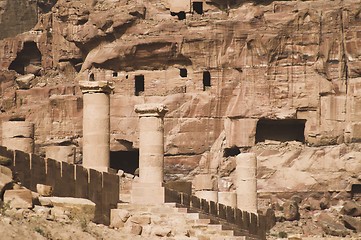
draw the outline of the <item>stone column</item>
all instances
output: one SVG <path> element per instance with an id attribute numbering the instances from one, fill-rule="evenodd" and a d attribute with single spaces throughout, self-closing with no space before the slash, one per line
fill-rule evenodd
<path id="1" fill-rule="evenodd" d="M 153 204 L 164 203 L 164 189 L 162 186 L 163 182 L 164 156 L 164 116 L 167 111 L 166 105 L 161 104 L 144 104 L 135 106 L 135 112 L 139 114 L 139 183 L 133 183 L 132 189 L 131 200 L 132 203 L 141 204 Z"/>
<path id="2" fill-rule="evenodd" d="M 21 121 L 8 121 L 2 123 L 2 145 L 10 149 L 22 151 L 28 153 L 34 153 L 34 124 L 23 120 Z"/>
<path id="3" fill-rule="evenodd" d="M 79 82 L 83 95 L 83 166 L 101 171 L 108 171 L 110 164 L 110 97 L 109 95 L 112 90 L 112 87 L 110 83 L 106 81 L 81 81 Z"/>
<path id="4" fill-rule="evenodd" d="M 45 148 L 46 154 L 46 158 L 55 159 L 53 160 L 61 161 L 69 163 L 74 164 L 75 160 L 75 147 L 73 146 L 49 146 Z"/>
<path id="5" fill-rule="evenodd" d="M 236 156 L 236 175 L 237 181 L 236 185 L 237 199 L 237 207 L 242 210 L 250 212 L 257 213 L 257 182 L 256 178 L 257 160 L 255 153 L 242 153 Z"/>

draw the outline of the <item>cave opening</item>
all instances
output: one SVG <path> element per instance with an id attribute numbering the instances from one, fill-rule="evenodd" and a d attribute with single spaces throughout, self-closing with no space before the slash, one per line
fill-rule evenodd
<path id="1" fill-rule="evenodd" d="M 23 49 L 18 53 L 16 58 L 15 59 L 10 65 L 8 69 L 13 70 L 20 74 L 24 75 L 27 71 L 26 70 L 27 67 L 31 66 L 35 66 L 40 67 L 41 65 L 41 60 L 42 58 L 41 53 L 38 48 L 35 42 L 31 41 L 32 42 L 25 42 L 23 46 Z"/>
<path id="2" fill-rule="evenodd" d="M 186 13 L 184 11 L 180 11 L 180 12 L 175 13 L 177 12 L 171 12 L 171 16 L 177 16 L 178 18 L 178 20 L 182 20 L 186 19 Z"/>
<path id="3" fill-rule="evenodd" d="M 264 142 L 266 140 L 271 140 L 284 142 L 287 141 L 294 141 L 305 142 L 304 132 L 306 120 L 302 119 L 280 119 L 276 120 L 270 119 L 260 119 L 257 124 L 256 131 L 256 143 L 260 142 Z"/>
<path id="4" fill-rule="evenodd" d="M 180 76 L 183 78 L 187 77 L 187 69 L 185 68 L 181 68 L 179 69 L 180 71 Z"/>
<path id="5" fill-rule="evenodd" d="M 211 76 L 209 71 L 204 71 L 203 74 L 203 91 L 205 91 L 209 88 L 211 87 Z"/>
<path id="6" fill-rule="evenodd" d="M 193 2 L 193 11 L 197 13 L 198 14 L 203 14 L 203 2 Z"/>
<path id="7" fill-rule="evenodd" d="M 139 166 L 139 150 L 136 150 L 132 151 L 111 151 L 110 154 L 110 168 L 118 170 L 122 170 L 126 173 L 134 174 L 135 170 L 140 167 Z"/>
<path id="8" fill-rule="evenodd" d="M 144 91 L 145 90 L 144 85 L 144 75 L 136 75 L 135 78 L 135 96 L 140 96 Z"/>

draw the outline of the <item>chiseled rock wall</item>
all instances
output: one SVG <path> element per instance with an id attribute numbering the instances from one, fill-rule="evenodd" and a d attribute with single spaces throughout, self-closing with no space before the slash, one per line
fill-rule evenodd
<path id="1" fill-rule="evenodd" d="M 113 81 L 116 89 L 111 97 L 111 151 L 133 151 L 138 147 L 137 116 L 133 110 L 135 104 L 147 102 L 162 102 L 170 108 L 165 119 L 166 144 L 165 148 L 168 171 L 174 173 L 186 173 L 201 165 L 201 170 L 218 174 L 227 159 L 222 152 L 226 149 L 237 149 L 229 155 L 237 154 L 237 150 L 255 146 L 258 119 L 305 119 L 305 143 L 314 146 L 359 142 L 361 138 L 359 99 L 361 69 L 360 52 L 360 0 L 330 1 L 270 1 L 266 3 L 235 1 L 225 4 L 221 1 L 203 1 L 203 14 L 197 14 L 187 0 L 176 4 L 171 1 L 79 0 L 73 1 L 59 0 L 50 11 L 44 11 L 39 16 L 37 25 L 30 31 L 0 42 L 0 69 L 7 70 L 17 58 L 26 42 L 33 42 L 41 55 L 41 74 L 33 81 L 31 90 L 18 90 L 7 72 L 2 83 L 2 108 L 1 119 L 7 119 L 14 115 L 23 115 L 35 123 L 36 144 L 40 152 L 42 146 L 54 142 L 67 141 L 81 149 L 81 128 L 82 98 L 76 81 L 86 79 L 91 70 L 97 79 Z M 138 89 L 135 83 L 142 76 L 144 80 L 144 90 Z M 31 68 L 26 64 L 23 73 L 31 73 Z M 179 20 L 181 10 L 187 19 Z"/>

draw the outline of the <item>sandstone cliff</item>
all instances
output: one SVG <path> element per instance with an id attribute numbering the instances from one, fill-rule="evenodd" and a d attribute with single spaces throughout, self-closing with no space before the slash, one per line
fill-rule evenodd
<path id="1" fill-rule="evenodd" d="M 355 150 L 359 149 L 361 119 L 359 90 L 361 72 L 360 49 L 360 0 L 331 1 L 205 1 L 174 1 L 96 0 L 54 1 L 41 1 L 37 6 L 37 24 L 27 21 L 24 28 L 16 27 L 17 31 L 3 37 L 11 36 L 0 41 L 1 120 L 22 116 L 36 124 L 36 150 L 42 154 L 44 146 L 52 144 L 73 144 L 81 150 L 82 95 L 77 84 L 78 80 L 85 79 L 90 71 L 95 74 L 95 79 L 114 81 L 115 91 L 111 98 L 111 149 L 114 159 L 122 155 L 132 159 L 138 148 L 137 117 L 133 110 L 135 104 L 146 102 L 164 102 L 170 110 L 165 119 L 166 143 L 166 166 L 170 178 L 182 177 L 190 172 L 210 172 L 227 180 L 233 169 L 230 159 L 241 151 L 255 151 L 259 154 L 260 188 L 265 191 L 293 191 L 302 189 L 323 190 L 329 180 L 337 180 L 338 184 L 330 186 L 328 190 L 339 191 L 358 183 L 359 156 Z M 295 140 L 305 144 L 289 149 L 278 145 L 276 150 L 260 151 L 260 143 L 269 140 L 282 142 Z M 19 86 L 15 80 L 17 76 L 26 74 L 35 75 L 26 88 Z M 34 2 L 24 1 L 28 4 L 18 9 L 24 16 L 34 9 Z M 1 20 L 14 14 L 1 7 Z M 287 187 L 279 183 L 278 178 L 286 179 Z M 7 7 L 12 0 L 0 2 Z M 9 27 L 19 24 L 2 22 Z M 228 167 L 228 173 L 224 175 L 223 169 Z"/>

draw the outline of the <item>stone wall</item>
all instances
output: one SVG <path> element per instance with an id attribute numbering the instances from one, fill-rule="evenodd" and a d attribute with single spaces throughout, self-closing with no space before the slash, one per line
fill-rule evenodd
<path id="1" fill-rule="evenodd" d="M 13 160 L 13 164 L 12 168 L 16 178 L 24 187 L 36 192 L 36 184 L 44 184 L 52 186 L 54 195 L 61 197 L 70 197 L 85 198 L 90 200 L 96 204 L 96 209 L 94 222 L 109 225 L 110 217 L 110 209 L 115 208 L 119 200 L 119 179 L 118 175 L 101 172 L 96 171 L 92 169 L 88 170 L 80 166 L 57 161 L 52 159 L 45 159 L 33 154 L 29 154 L 19 151 L 15 151 L 9 150 L 0 146 L 0 155 L 5 156 Z"/>
<path id="2" fill-rule="evenodd" d="M 166 189 L 165 196 L 166 198 L 166 202 L 175 202 L 186 208 L 190 208 L 194 211 L 197 211 L 205 214 L 213 220 L 218 220 L 232 228 L 236 232 L 243 235 L 251 238 L 260 239 L 266 239 L 266 232 L 270 230 L 275 224 L 275 219 L 273 211 L 268 211 L 264 214 L 258 213 L 259 214 L 252 213 L 228 206 L 203 199 L 180 192 L 174 191 L 175 190 Z"/>

